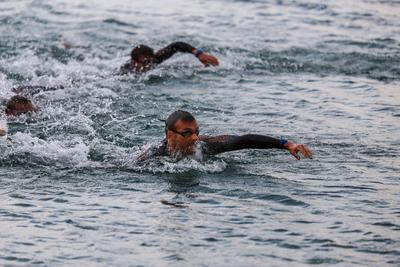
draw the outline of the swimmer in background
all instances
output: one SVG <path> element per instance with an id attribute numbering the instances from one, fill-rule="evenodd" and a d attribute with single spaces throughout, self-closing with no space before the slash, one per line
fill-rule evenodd
<path id="1" fill-rule="evenodd" d="M 134 48 L 131 52 L 131 58 L 129 62 L 128 62 L 120 68 L 120 74 L 126 74 L 130 72 L 144 72 L 154 68 L 154 67 L 168 59 L 176 53 L 179 52 L 192 54 L 197 57 L 202 64 L 207 67 L 210 66 L 218 66 L 219 63 L 217 58 L 207 53 L 200 49 L 197 49 L 189 44 L 182 42 L 174 42 L 166 47 L 161 49 L 155 53 L 153 49 L 147 46 L 142 44 Z"/>
<path id="2" fill-rule="evenodd" d="M 36 111 L 31 101 L 27 98 L 23 96 L 19 95 L 14 95 L 6 104 L 5 114 L 8 116 L 13 116 L 15 117 L 26 113 L 32 112 Z"/>
<path id="3" fill-rule="evenodd" d="M 136 159 L 138 163 L 160 156 L 168 156 L 176 159 L 180 159 L 186 156 L 196 154 L 196 150 L 200 143 L 200 148 L 203 155 L 214 155 L 230 151 L 245 149 L 272 149 L 272 148 L 288 150 L 297 160 L 300 160 L 299 152 L 306 158 L 312 159 L 312 152 L 307 146 L 283 139 L 277 139 L 272 137 L 261 135 L 249 134 L 240 136 L 236 135 L 231 135 L 209 136 L 199 135 L 199 127 L 193 115 L 186 111 L 178 110 L 169 115 L 165 123 L 165 131 L 166 137 L 159 146 L 152 147 L 147 150 Z"/>
<path id="4" fill-rule="evenodd" d="M 26 97 L 28 96 L 30 97 L 41 92 L 54 91 L 60 89 L 64 89 L 64 86 L 44 86 L 28 85 L 18 86 L 19 87 L 12 88 L 12 91 L 17 94 L 7 101 L 6 105 L 5 114 L 8 116 L 13 116 L 15 117 L 26 113 L 33 112 L 37 110 L 33 105 L 31 100 Z"/>
<path id="5" fill-rule="evenodd" d="M 3 114 L 0 114 L 0 138 L 4 138 L 10 141 L 12 140 L 6 136 L 8 131 L 7 126 L 7 121 L 6 117 L 17 117 L 23 114 L 29 114 L 37 111 L 37 108 L 33 104 L 31 100 L 25 96 L 32 96 L 41 92 L 50 91 L 54 91 L 60 89 L 64 89 L 64 86 L 42 86 L 28 85 L 19 86 L 11 89 L 12 91 L 17 94 L 10 98 L 6 103 L 6 107 Z"/>
<path id="6" fill-rule="evenodd" d="M 22 114 L 30 113 L 35 111 L 35 109 L 31 101 L 27 98 L 23 96 L 19 95 L 15 95 L 7 101 L 5 111 L 4 109 L 4 114 L 5 115 L 1 114 L 0 119 L 0 137 L 5 137 L 8 141 L 7 134 L 7 121 L 5 117 L 16 117 Z"/>

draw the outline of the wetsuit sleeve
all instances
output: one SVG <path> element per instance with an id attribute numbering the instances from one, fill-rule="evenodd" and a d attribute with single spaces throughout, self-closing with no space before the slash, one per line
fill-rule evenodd
<path id="1" fill-rule="evenodd" d="M 40 93 L 40 92 L 53 91 L 61 89 L 64 89 L 64 86 L 40 86 L 36 86 L 27 85 L 23 86 L 20 86 L 12 89 L 13 92 L 24 96 L 31 96 Z"/>
<path id="2" fill-rule="evenodd" d="M 245 149 L 272 149 L 270 148 L 284 149 L 284 145 L 281 145 L 280 140 L 269 136 L 250 134 L 240 136 L 230 135 L 225 135 L 210 137 L 206 137 L 202 136 L 200 140 L 204 142 L 204 152 L 207 154 L 213 155 L 230 151 Z"/>
<path id="3" fill-rule="evenodd" d="M 192 46 L 186 43 L 182 42 L 174 42 L 166 47 L 161 49 L 155 53 L 156 59 L 156 60 L 158 64 L 166 60 L 176 53 L 178 52 L 187 53 L 192 53 L 195 48 Z"/>

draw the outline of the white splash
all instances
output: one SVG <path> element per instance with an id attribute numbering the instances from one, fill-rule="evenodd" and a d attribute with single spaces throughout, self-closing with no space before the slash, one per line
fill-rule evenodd
<path id="1" fill-rule="evenodd" d="M 138 165 L 134 160 L 130 160 L 126 165 L 129 169 L 142 172 L 163 173 L 181 173 L 193 171 L 197 171 L 207 173 L 218 173 L 222 172 L 226 169 L 227 165 L 223 160 L 204 160 L 204 156 L 201 147 L 201 143 L 198 143 L 194 154 L 189 156 L 183 156 L 177 155 L 173 158 L 165 156 L 166 157 L 158 157 L 150 160 L 142 165 Z M 144 150 L 142 149 L 141 151 L 134 154 L 132 158 L 137 158 Z M 148 148 L 152 145 L 147 145 L 143 148 Z"/>
<path id="2" fill-rule="evenodd" d="M 5 152 L 3 157 L 11 157 L 18 158 L 22 160 L 27 160 L 32 163 L 36 163 L 45 165 L 49 165 L 63 167 L 82 167 L 90 165 L 90 167 L 94 163 L 88 160 L 89 148 L 80 138 L 75 138 L 68 141 L 63 140 L 63 141 L 56 140 L 50 141 L 46 141 L 36 137 L 33 137 L 26 133 L 17 133 L 11 136 L 11 144 Z"/>

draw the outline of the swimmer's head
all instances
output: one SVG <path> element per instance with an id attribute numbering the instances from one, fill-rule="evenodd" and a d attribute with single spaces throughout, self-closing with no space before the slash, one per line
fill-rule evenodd
<path id="1" fill-rule="evenodd" d="M 199 128 L 196 120 L 193 115 L 186 111 L 178 110 L 169 115 L 169 116 L 165 122 L 165 131 L 168 144 L 170 152 L 175 152 L 179 151 L 185 154 L 193 154 L 195 151 L 196 143 L 199 139 Z"/>
<path id="2" fill-rule="evenodd" d="M 155 57 L 153 49 L 147 46 L 142 44 L 143 45 L 136 46 L 131 52 L 131 62 L 132 68 L 133 68 L 137 71 L 142 71 L 150 69 L 153 65 L 154 63 Z"/>
<path id="3" fill-rule="evenodd" d="M 5 112 L 7 116 L 18 116 L 24 113 L 31 112 L 35 111 L 33 105 L 31 101 L 25 97 L 19 95 L 15 95 L 7 102 Z"/>

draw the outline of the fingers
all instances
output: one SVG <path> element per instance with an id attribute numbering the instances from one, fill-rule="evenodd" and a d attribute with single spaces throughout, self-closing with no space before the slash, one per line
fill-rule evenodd
<path id="1" fill-rule="evenodd" d="M 307 147 L 303 145 L 299 145 L 298 147 L 298 151 L 300 151 L 303 155 L 305 158 L 309 158 L 312 159 L 312 154 L 311 150 Z"/>
<path id="2" fill-rule="evenodd" d="M 211 55 L 206 53 L 202 53 L 199 57 L 199 60 L 207 67 L 211 65 L 214 66 L 218 66 L 219 64 L 218 59 L 215 57 Z"/>
<path id="3" fill-rule="evenodd" d="M 219 64 L 218 59 L 215 57 L 210 55 L 210 64 L 214 66 L 218 66 Z"/>
<path id="4" fill-rule="evenodd" d="M 215 57 L 210 55 L 210 61 L 209 61 L 211 65 L 216 66 L 220 65 L 219 64 L 218 59 Z"/>
<path id="5" fill-rule="evenodd" d="M 202 63 L 205 67 L 209 67 L 210 65 L 209 61 L 205 60 L 203 60 Z"/>
<path id="6" fill-rule="evenodd" d="M 305 145 L 305 149 L 307 153 L 308 157 L 308 158 L 313 159 L 313 154 L 311 150 L 306 146 Z"/>
<path id="7" fill-rule="evenodd" d="M 306 158 L 312 159 L 312 151 L 306 146 L 299 144 L 300 145 L 296 145 L 292 150 L 291 148 L 290 153 L 298 160 L 300 160 L 300 156 L 298 155 L 298 151 L 299 152 Z"/>
<path id="8" fill-rule="evenodd" d="M 295 151 L 290 153 L 298 160 L 300 160 L 300 156 L 296 153 L 299 151 Z"/>

